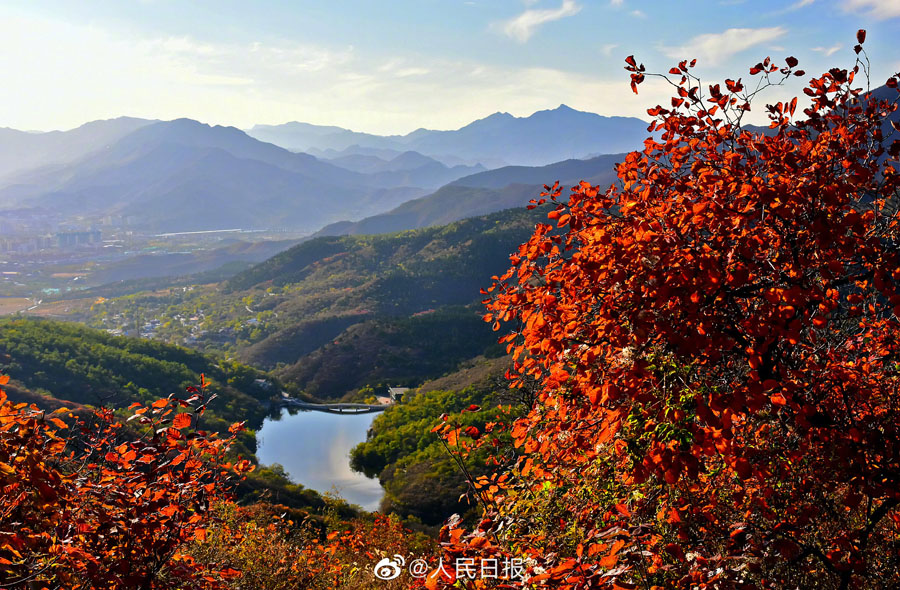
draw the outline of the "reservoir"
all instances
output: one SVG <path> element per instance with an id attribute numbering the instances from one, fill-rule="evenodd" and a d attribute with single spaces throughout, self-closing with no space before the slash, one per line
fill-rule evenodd
<path id="1" fill-rule="evenodd" d="M 281 464 L 294 482 L 321 493 L 335 492 L 350 503 L 359 505 L 367 510 L 376 510 L 384 492 L 377 479 L 370 479 L 349 469 L 349 453 L 352 448 L 366 439 L 367 432 L 377 413 L 338 415 L 315 411 L 302 411 L 282 409 L 280 419 L 266 419 L 257 435 L 259 462 L 265 465 Z"/>

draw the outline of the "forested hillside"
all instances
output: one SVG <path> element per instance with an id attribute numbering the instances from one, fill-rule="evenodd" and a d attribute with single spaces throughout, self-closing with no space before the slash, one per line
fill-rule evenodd
<path id="1" fill-rule="evenodd" d="M 244 439 L 249 451 L 256 450 L 252 430 L 259 428 L 266 413 L 265 403 L 272 393 L 254 385 L 254 379 L 266 377 L 264 373 L 237 363 L 218 362 L 193 350 L 144 339 L 122 337 L 70 323 L 25 319 L 1 319 L 0 324 L 0 362 L 6 375 L 27 390 L 50 397 L 79 404 L 120 409 L 135 402 L 150 403 L 157 399 L 184 392 L 186 387 L 198 384 L 202 373 L 215 387 L 219 398 L 204 417 L 206 428 L 225 431 L 231 422 L 247 421 L 252 434 Z"/>
<path id="2" fill-rule="evenodd" d="M 149 405 L 159 399 L 185 395 L 186 388 L 199 386 L 203 374 L 210 392 L 216 394 L 195 426 L 225 434 L 232 423 L 245 422 L 246 429 L 238 434 L 232 448 L 234 456 L 241 455 L 255 463 L 256 433 L 268 412 L 269 400 L 278 390 L 278 381 L 261 371 L 233 361 L 216 360 L 193 350 L 144 339 L 116 336 L 72 323 L 41 320 L 0 318 L 0 374 L 10 377 L 8 393 L 11 400 L 34 403 L 45 410 L 66 407 L 84 412 L 83 406 L 114 409 L 120 417 L 133 403 Z M 261 467 L 240 485 L 239 492 L 244 499 L 267 497 L 295 507 L 320 510 L 327 506 L 318 494 L 291 483 L 280 472 Z M 255 379 L 266 379 L 272 387 L 261 387 Z M 347 515 L 353 512 L 340 507 Z"/>
<path id="3" fill-rule="evenodd" d="M 409 396 L 408 402 L 391 407 L 375 419 L 366 441 L 357 446 L 351 453 L 351 467 L 373 477 L 378 477 L 385 489 L 382 510 L 414 518 L 428 525 L 438 525 L 454 513 L 471 516 L 479 511 L 475 496 L 463 497 L 469 490 L 466 476 L 453 456 L 431 429 L 445 418 L 455 420 L 462 426 L 493 437 L 507 446 L 509 436 L 496 426 L 500 415 L 507 421 L 518 416 L 527 409 L 528 396 L 509 391 L 507 382 L 503 376 L 512 361 L 505 356 L 493 359 L 478 358 L 466 363 L 464 367 L 439 379 L 426 382 Z M 472 475 L 484 475 L 489 469 L 486 450 L 466 458 L 466 467 Z"/>
<path id="4" fill-rule="evenodd" d="M 388 382 L 411 386 L 454 369 L 460 362 L 481 354 L 497 354 L 500 350 L 489 327 L 481 320 L 480 289 L 508 264 L 508 259 L 545 213 L 522 208 L 469 219 L 444 226 L 385 235 L 325 237 L 304 242 L 236 276 L 223 285 L 209 285 L 189 291 L 180 289 L 138 294 L 94 303 L 89 319 L 96 326 L 109 328 L 133 326 L 152 320 L 157 323 L 154 336 L 174 342 L 190 342 L 193 346 L 227 352 L 247 363 L 271 369 L 288 384 L 318 396 L 334 398 L 364 386 Z"/>

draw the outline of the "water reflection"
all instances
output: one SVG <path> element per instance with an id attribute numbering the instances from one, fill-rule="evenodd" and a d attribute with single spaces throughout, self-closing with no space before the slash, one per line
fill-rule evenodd
<path id="1" fill-rule="evenodd" d="M 291 413 L 284 409 L 279 419 L 266 419 L 258 435 L 259 445 L 257 455 L 262 464 L 280 463 L 293 481 L 320 492 L 336 492 L 350 503 L 357 504 L 368 510 L 376 510 L 383 495 L 383 490 L 377 480 L 368 478 L 351 470 L 349 466 L 349 452 L 357 444 L 365 440 L 367 431 L 377 414 L 339 415 L 310 411 L 295 411 Z"/>

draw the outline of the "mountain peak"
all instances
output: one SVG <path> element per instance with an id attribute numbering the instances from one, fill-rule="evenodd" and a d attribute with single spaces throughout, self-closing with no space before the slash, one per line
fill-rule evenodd
<path id="1" fill-rule="evenodd" d="M 480 128 L 489 127 L 502 126 L 518 118 L 507 112 L 496 112 L 484 118 L 472 122 L 456 131 L 479 129 Z"/>
<path id="2" fill-rule="evenodd" d="M 588 114 L 595 115 L 592 113 L 586 113 L 572 108 L 565 104 L 560 104 L 557 108 L 541 110 L 534 112 L 529 118 L 539 118 L 549 116 L 570 116 Z"/>

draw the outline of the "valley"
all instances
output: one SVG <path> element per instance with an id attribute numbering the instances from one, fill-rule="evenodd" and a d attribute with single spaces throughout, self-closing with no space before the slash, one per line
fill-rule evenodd
<path id="1" fill-rule="evenodd" d="M 428 528 L 462 506 L 456 500 L 462 483 L 448 458 L 439 459 L 432 435 L 426 455 L 404 459 L 420 475 L 397 479 L 396 455 L 381 460 L 380 467 L 353 465 L 368 476 L 350 474 L 350 449 L 383 431 L 386 417 L 358 416 L 364 430 L 346 431 L 348 416 L 327 417 L 280 409 L 280 392 L 315 401 L 371 402 L 392 387 L 410 391 L 409 404 L 436 379 L 454 383 L 440 403 L 486 402 L 501 391 L 506 355 L 483 316 L 480 291 L 509 264 L 508 258 L 546 216 L 546 209 L 525 209 L 546 182 L 614 181 L 613 166 L 623 155 L 565 159 L 606 149 L 625 122 L 563 108 L 534 114 L 534 118 L 488 117 L 454 133 L 419 133 L 409 144 L 350 134 L 360 142 L 344 145 L 340 128 L 298 154 L 298 126 L 244 131 L 189 121 L 112 120 L 95 122 L 72 131 L 31 138 L 22 155 L 12 147 L 19 136 L 0 135 L 0 146 L 19 158 L 0 171 L 0 202 L 10 230 L 0 260 L 7 312 L 42 319 L 15 329 L 59 331 L 57 320 L 81 324 L 85 342 L 152 342 L 208 360 L 207 376 L 232 367 L 216 379 L 234 386 L 233 397 L 251 392 L 243 410 L 225 417 L 250 419 L 243 453 L 282 465 L 262 466 L 243 494 L 274 494 L 289 505 L 317 510 L 324 506 L 316 495 L 349 486 L 361 493 L 347 493 L 367 509 L 376 508 L 387 485 L 383 508 Z M 79 370 L 96 381 L 111 361 L 92 344 L 81 368 L 65 379 L 49 364 L 52 381 L 22 382 L 19 399 L 123 406 L 130 396 L 113 393 L 118 377 L 103 392 L 80 398 L 58 383 L 78 383 Z M 557 136 L 584 124 L 610 132 L 537 144 L 506 160 L 496 157 L 498 148 L 474 149 L 496 133 L 525 137 L 542 125 L 560 125 Z M 5 345 L 14 379 L 30 366 L 16 344 Z M 436 420 L 434 401 L 424 415 L 407 416 L 399 406 L 386 411 L 404 423 Z M 307 445 L 324 463 L 297 463 L 288 450 Z M 66 357 L 80 358 L 69 340 L 54 346 Z M 146 396 L 146 377 L 129 382 Z M 478 395 L 458 393 L 478 382 Z M 310 470 L 334 475 L 310 479 Z M 256 434 L 264 428 L 262 454 Z M 308 490 L 288 480 L 314 486 Z"/>
<path id="2" fill-rule="evenodd" d="M 496 274 L 545 213 L 522 208 L 463 220 L 448 225 L 377 236 L 322 237 L 308 240 L 224 281 L 145 291 L 117 297 L 71 297 L 36 312 L 75 320 L 116 333 L 139 335 L 233 357 L 275 373 L 283 381 L 317 397 L 335 399 L 390 380 L 396 385 L 415 385 L 454 369 L 460 362 L 485 353 L 500 354 L 490 327 L 481 320 L 479 289 L 489 286 L 490 276 Z"/>
<path id="3" fill-rule="evenodd" d="M 235 223 L 235 228 L 213 229 L 194 212 L 183 212 L 175 226 L 159 217 L 107 216 L 102 226 L 86 217 L 81 223 L 90 230 L 52 234 L 44 242 L 8 241 L 2 285 L 8 312 L 90 326 L 92 338 L 128 338 L 195 350 L 210 361 L 260 381 L 278 385 L 254 393 L 258 407 L 234 414 L 249 416 L 254 432 L 267 423 L 269 447 L 261 456 L 276 463 L 264 485 L 287 491 L 288 477 L 312 482 L 317 492 L 329 492 L 330 486 L 305 474 L 311 469 L 334 473 L 366 508 L 381 507 L 429 528 L 453 513 L 470 510 L 458 500 L 466 485 L 454 463 L 428 431 L 441 414 L 454 416 L 481 430 L 499 404 L 513 417 L 523 408 L 522 398 L 510 397 L 503 376 L 511 361 L 484 316 L 481 291 L 509 266 L 509 258 L 547 217 L 548 207 L 525 208 L 547 184 L 575 185 L 582 180 L 602 186 L 619 183 L 615 168 L 627 155 L 618 153 L 541 163 L 537 166 L 507 165 L 484 152 L 480 162 L 462 148 L 457 159 L 399 149 L 429 144 L 397 139 L 386 140 L 300 126 L 251 130 L 251 134 L 182 120 L 167 123 L 145 122 L 121 137 L 112 148 L 113 164 L 107 151 L 72 164 L 8 178 L 37 178 L 65 184 L 96 173 L 113 177 L 138 170 L 134 183 L 140 186 L 142 174 L 169 174 L 172 162 L 154 161 L 158 154 L 200 149 L 243 159 L 249 170 L 263 162 L 285 174 L 317 175 L 368 200 L 372 191 L 394 190 L 394 197 L 361 206 L 343 193 L 330 193 L 334 205 L 316 210 L 345 219 L 329 223 L 329 217 L 311 217 L 300 226 L 278 212 L 285 206 L 308 217 L 312 201 L 266 201 L 266 214 L 285 226 L 252 228 L 264 222 L 259 210 L 248 216 L 235 209 L 216 223 Z M 409 389 L 408 399 L 378 416 L 357 417 L 364 426 L 348 434 L 341 422 L 316 430 L 329 419 L 279 409 L 280 391 L 312 401 L 372 402 L 392 387 Z M 116 194 L 119 203 L 158 207 L 169 216 L 168 201 L 148 193 L 135 201 L 130 189 Z M 327 460 L 317 468 L 289 457 L 294 444 L 305 445 Z M 447 145 L 494 123 L 532 125 L 530 121 L 502 117 L 474 123 Z M 258 139 L 277 141 L 292 149 L 304 145 L 319 157 L 295 153 Z M 85 234 L 86 242 L 63 247 L 60 236 Z M 539 117 L 587 115 L 560 109 L 542 112 Z M 22 203 L 41 202 L 41 190 L 32 187 Z M 351 447 L 353 468 L 376 480 L 360 480 L 348 471 Z M 487 413 L 463 414 L 469 405 L 485 406 Z M 248 437 L 245 450 L 254 457 L 257 439 Z M 285 181 L 292 190 L 307 190 L 301 182 Z M 38 215 L 28 228 L 50 223 Z M 316 149 L 303 143 L 324 136 Z M 252 200 L 240 206 L 258 208 L 261 202 Z M 9 190 L 23 195 L 23 186 L 11 185 Z M 48 392 L 55 399 L 71 394 Z M 222 192 L 215 199 L 234 200 Z"/>

